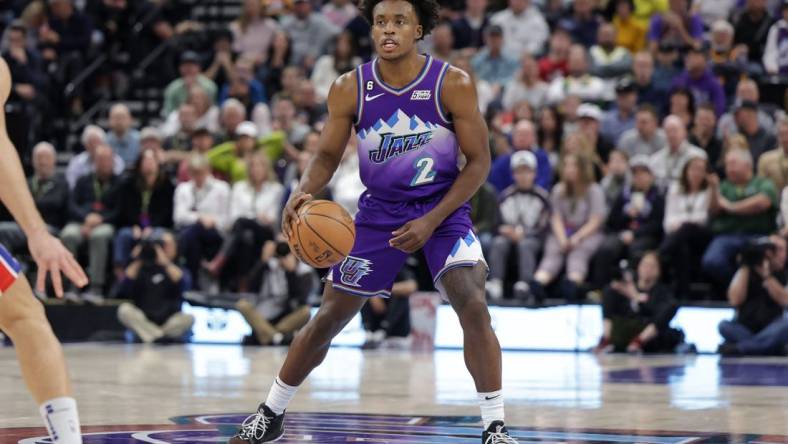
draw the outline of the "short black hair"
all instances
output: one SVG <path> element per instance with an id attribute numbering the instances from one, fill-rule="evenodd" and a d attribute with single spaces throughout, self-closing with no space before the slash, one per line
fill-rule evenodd
<path id="1" fill-rule="evenodd" d="M 440 6 L 437 0 L 403 0 L 412 4 L 413 6 L 423 31 L 422 35 L 422 39 L 431 33 L 438 23 Z M 384 0 L 364 0 L 359 7 L 362 15 L 372 27 L 374 24 L 373 12 L 375 7 Z"/>

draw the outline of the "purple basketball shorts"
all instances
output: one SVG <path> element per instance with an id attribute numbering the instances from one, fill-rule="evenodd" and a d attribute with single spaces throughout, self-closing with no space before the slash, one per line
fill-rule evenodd
<path id="1" fill-rule="evenodd" d="M 390 202 L 375 198 L 366 193 L 359 199 L 359 211 L 355 217 L 356 237 L 353 249 L 345 260 L 331 269 L 327 278 L 335 288 L 349 294 L 365 297 L 378 296 L 389 297 L 396 276 L 406 261 L 408 254 L 389 246 L 389 241 L 394 237 L 391 233 L 409 221 L 419 218 L 436 206 L 441 198 L 424 201 Z M 467 203 L 447 217 L 422 248 L 436 287 L 445 298 L 440 279 L 445 272 L 457 267 L 474 266 L 480 262 L 486 264 L 480 242 L 474 232 L 470 216 L 470 207 Z"/>

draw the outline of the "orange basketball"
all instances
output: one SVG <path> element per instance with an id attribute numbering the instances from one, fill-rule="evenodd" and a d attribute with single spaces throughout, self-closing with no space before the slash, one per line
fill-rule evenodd
<path id="1" fill-rule="evenodd" d="M 316 268 L 328 268 L 340 262 L 350 253 L 355 241 L 355 227 L 354 222 L 347 210 L 335 202 L 324 200 L 315 200 L 305 204 L 299 209 L 298 214 L 299 224 L 294 221 L 291 226 L 293 235 L 289 240 L 290 248 L 300 260 Z"/>

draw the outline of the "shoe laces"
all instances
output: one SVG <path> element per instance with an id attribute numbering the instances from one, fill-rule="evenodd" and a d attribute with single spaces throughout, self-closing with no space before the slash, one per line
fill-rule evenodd
<path id="1" fill-rule="evenodd" d="M 503 426 L 498 426 L 496 432 L 489 432 L 484 444 L 517 444 L 519 443 L 506 432 L 502 431 Z"/>
<path id="2" fill-rule="evenodd" d="M 258 412 L 245 419 L 241 426 L 241 430 L 239 436 L 244 439 L 248 439 L 252 438 L 256 440 L 261 440 L 265 434 L 272 420 L 260 412 Z"/>

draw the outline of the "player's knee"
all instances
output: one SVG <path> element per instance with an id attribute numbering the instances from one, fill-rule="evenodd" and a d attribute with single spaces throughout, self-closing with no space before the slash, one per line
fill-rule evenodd
<path id="1" fill-rule="evenodd" d="M 470 295 L 462 310 L 458 314 L 460 321 L 464 328 L 472 328 L 485 326 L 491 324 L 491 319 L 486 302 L 482 296 L 482 298 L 471 296 Z"/>
<path id="2" fill-rule="evenodd" d="M 0 328 L 13 338 L 17 332 L 23 332 L 36 326 L 47 327 L 48 323 L 42 305 L 33 299 L 32 295 L 15 294 L 13 285 L 10 291 L 0 297 L 4 301 L 0 306 Z M 30 298 L 30 300 L 24 300 L 24 298 Z M 22 284 L 18 282 L 15 286 Z"/>

